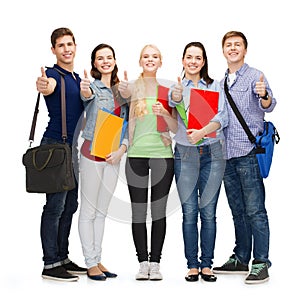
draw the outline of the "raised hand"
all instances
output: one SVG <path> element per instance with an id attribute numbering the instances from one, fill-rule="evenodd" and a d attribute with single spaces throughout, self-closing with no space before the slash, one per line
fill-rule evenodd
<path id="1" fill-rule="evenodd" d="M 85 77 L 81 78 L 80 87 L 80 91 L 83 97 L 87 98 L 91 97 L 92 93 L 90 86 L 90 80 L 89 78 L 86 70 L 84 70 L 84 76 Z"/>
<path id="2" fill-rule="evenodd" d="M 127 98 L 131 96 L 131 92 L 130 87 L 128 82 L 128 78 L 127 71 L 124 71 L 124 79 L 119 82 L 118 89 L 123 98 Z"/>
<path id="3" fill-rule="evenodd" d="M 37 90 L 43 94 L 43 95 L 47 95 L 50 94 L 50 90 L 52 93 L 54 89 L 51 91 L 52 87 L 50 85 L 50 80 L 47 76 L 45 71 L 43 67 L 41 67 L 41 76 L 37 78 L 36 84 Z"/>
<path id="4" fill-rule="evenodd" d="M 177 83 L 172 89 L 171 96 L 172 100 L 176 102 L 180 102 L 182 100 L 183 86 L 181 80 L 181 79 L 179 76 L 177 79 Z"/>
<path id="5" fill-rule="evenodd" d="M 256 91 L 257 93 L 260 97 L 264 97 L 265 96 L 267 92 L 266 91 L 266 85 L 264 81 L 264 75 L 262 74 L 261 73 L 260 78 L 258 82 L 256 82 Z"/>
<path id="6" fill-rule="evenodd" d="M 81 91 L 89 91 L 90 87 L 90 81 L 88 77 L 87 71 L 85 69 L 84 71 L 84 76 L 85 77 L 81 78 L 80 87 Z"/>

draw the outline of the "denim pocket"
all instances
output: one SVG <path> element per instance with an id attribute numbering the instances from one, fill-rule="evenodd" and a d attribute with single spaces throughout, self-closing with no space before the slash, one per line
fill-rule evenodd
<path id="1" fill-rule="evenodd" d="M 175 147 L 174 158 L 176 160 L 189 161 L 198 160 L 199 158 L 198 150 L 197 147 L 193 147 L 180 145 L 176 145 Z"/>
<path id="2" fill-rule="evenodd" d="M 223 144 L 223 143 L 219 141 L 210 145 L 211 156 L 213 160 L 218 160 L 225 159 L 225 156 Z"/>

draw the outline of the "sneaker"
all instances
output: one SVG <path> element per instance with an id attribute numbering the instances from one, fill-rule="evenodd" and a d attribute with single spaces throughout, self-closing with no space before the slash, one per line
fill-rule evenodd
<path id="1" fill-rule="evenodd" d="M 249 271 L 248 265 L 243 264 L 239 262 L 239 261 L 235 256 L 234 254 L 233 254 L 226 263 L 225 263 L 220 267 L 215 267 L 213 268 L 213 272 L 217 274 L 247 274 Z"/>
<path id="2" fill-rule="evenodd" d="M 149 265 L 148 261 L 144 261 L 140 263 L 140 266 L 139 271 L 136 275 L 136 280 L 148 280 L 149 278 Z"/>
<path id="3" fill-rule="evenodd" d="M 43 269 L 42 276 L 45 279 L 50 279 L 60 281 L 76 281 L 80 278 L 67 272 L 65 268 L 62 266 L 58 266 L 53 268 L 47 269 Z"/>
<path id="4" fill-rule="evenodd" d="M 245 283 L 250 284 L 262 283 L 268 281 L 269 279 L 268 268 L 267 263 L 263 262 L 253 261 L 252 267 L 250 272 L 246 279 L 245 278 Z"/>
<path id="5" fill-rule="evenodd" d="M 79 274 L 77 275 L 85 274 L 87 273 L 87 269 L 85 268 L 80 267 L 76 264 L 73 262 L 71 261 L 65 264 L 63 264 L 63 267 L 71 274 Z"/>
<path id="6" fill-rule="evenodd" d="M 149 271 L 149 273 L 150 277 L 149 275 L 150 280 L 161 280 L 163 279 L 162 275 L 159 270 L 160 270 L 160 264 L 156 262 L 150 262 Z"/>

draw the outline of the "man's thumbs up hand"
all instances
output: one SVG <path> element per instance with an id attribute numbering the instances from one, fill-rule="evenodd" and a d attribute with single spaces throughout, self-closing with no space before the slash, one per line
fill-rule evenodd
<path id="1" fill-rule="evenodd" d="M 265 97 L 267 94 L 265 81 L 264 83 L 264 75 L 262 74 L 260 74 L 260 77 L 258 82 L 256 82 L 256 92 L 259 96 L 260 97 Z"/>
<path id="2" fill-rule="evenodd" d="M 56 85 L 56 81 L 52 78 L 48 78 L 44 69 L 44 67 L 41 67 L 41 76 L 38 77 L 36 81 L 36 87 L 38 91 L 44 95 L 48 95 L 52 93 L 53 92 Z"/>

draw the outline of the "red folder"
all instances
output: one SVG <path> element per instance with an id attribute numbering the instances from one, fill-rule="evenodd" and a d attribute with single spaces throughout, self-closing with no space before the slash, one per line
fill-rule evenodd
<path id="1" fill-rule="evenodd" d="M 160 85 L 158 86 L 157 97 L 157 101 L 159 101 L 163 105 L 165 109 L 169 111 L 170 114 L 172 114 L 172 107 L 169 106 L 168 101 L 168 96 L 169 88 Z M 157 131 L 160 132 L 164 132 L 168 131 L 168 127 L 166 122 L 162 116 L 157 116 Z"/>
<path id="2" fill-rule="evenodd" d="M 207 125 L 210 121 L 218 112 L 218 108 L 219 92 L 198 89 L 192 88 L 190 94 L 190 103 L 188 121 L 188 129 L 200 129 Z M 209 137 L 216 137 L 216 131 L 206 136 Z"/>

